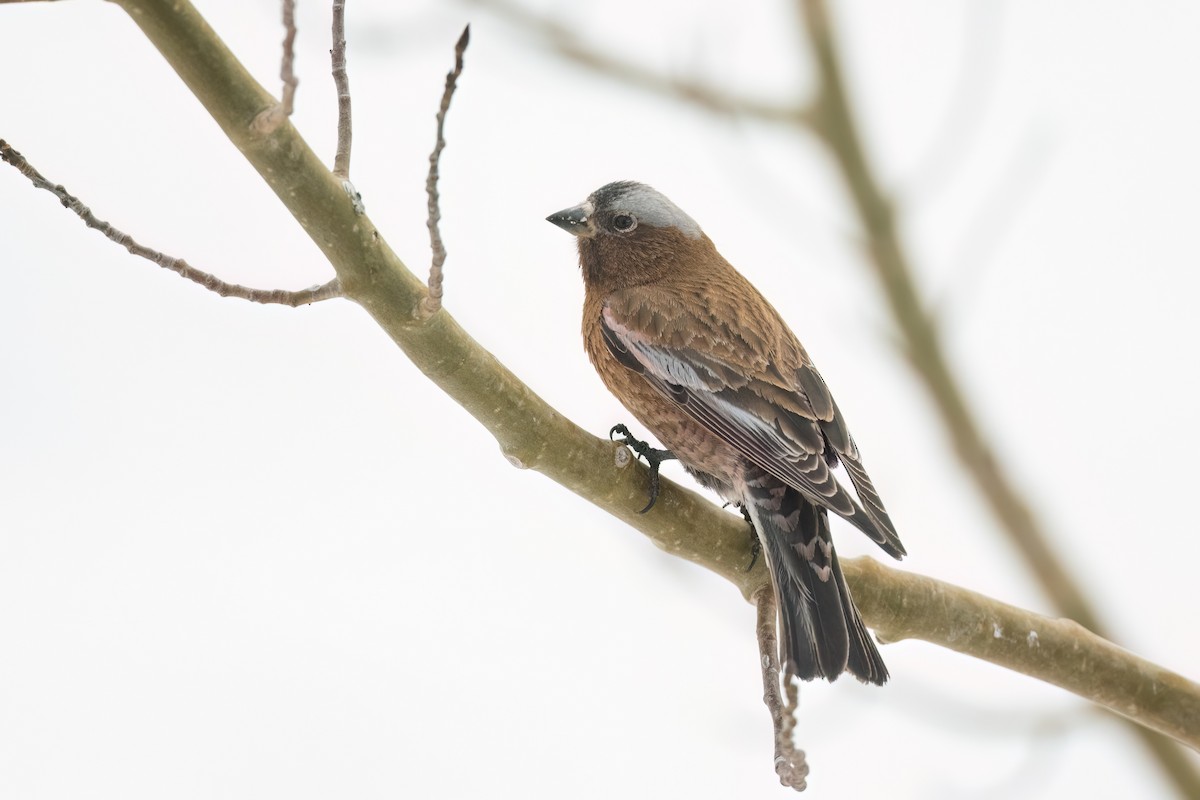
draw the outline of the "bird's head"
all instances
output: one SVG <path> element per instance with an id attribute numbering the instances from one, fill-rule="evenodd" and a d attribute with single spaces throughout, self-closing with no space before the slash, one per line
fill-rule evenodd
<path id="1" fill-rule="evenodd" d="M 702 234 L 696 222 L 661 193 L 646 185 L 630 181 L 620 181 L 607 184 L 591 194 L 585 202 L 550 215 L 546 220 L 581 238 L 604 236 L 632 239 L 641 231 L 642 236 L 646 236 L 646 229 L 675 229 L 691 239 L 699 239 Z"/>
<path id="2" fill-rule="evenodd" d="M 589 287 L 612 290 L 645 283 L 661 278 L 667 270 L 685 268 L 694 257 L 711 250 L 711 245 L 696 222 L 661 193 L 646 185 L 630 181 L 621 181 L 608 184 L 593 192 L 585 202 L 550 215 L 546 220 L 577 236 L 584 278 Z"/>

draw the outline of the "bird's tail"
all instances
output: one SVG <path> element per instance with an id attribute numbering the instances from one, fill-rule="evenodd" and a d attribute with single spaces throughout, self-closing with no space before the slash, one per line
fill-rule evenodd
<path id="1" fill-rule="evenodd" d="M 781 651 L 786 670 L 807 681 L 819 677 L 832 681 L 847 670 L 863 682 L 882 685 L 888 678 L 888 671 L 851 597 L 832 544 L 826 510 L 806 501 L 799 492 L 767 476 L 748 482 L 749 499 L 746 504 L 766 554 L 779 605 Z"/>

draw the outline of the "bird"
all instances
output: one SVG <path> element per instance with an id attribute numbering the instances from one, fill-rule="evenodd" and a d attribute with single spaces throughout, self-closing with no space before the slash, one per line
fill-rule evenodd
<path id="1" fill-rule="evenodd" d="M 551 214 L 546 220 L 575 235 L 585 292 L 582 325 L 585 350 L 604 384 L 667 449 L 662 451 L 643 446 L 659 459 L 675 457 L 698 482 L 745 511 L 757 535 L 777 599 L 780 653 L 786 676 L 833 681 L 847 671 L 863 683 L 883 685 L 890 675 L 849 592 L 830 534 L 829 512 L 848 521 L 896 559 L 906 553 L 838 407 L 810 357 L 774 307 L 722 255 L 694 219 L 650 185 L 620 180 L 597 189 L 582 203 Z M 837 478 L 843 472 L 853 490 Z"/>

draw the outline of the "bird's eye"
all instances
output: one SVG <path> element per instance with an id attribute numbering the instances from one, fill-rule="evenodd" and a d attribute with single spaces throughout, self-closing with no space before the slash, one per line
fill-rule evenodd
<path id="1" fill-rule="evenodd" d="M 637 219 L 631 215 L 625 214 L 619 214 L 614 217 L 612 222 L 613 226 L 616 231 L 624 233 L 632 231 L 637 225 Z"/>

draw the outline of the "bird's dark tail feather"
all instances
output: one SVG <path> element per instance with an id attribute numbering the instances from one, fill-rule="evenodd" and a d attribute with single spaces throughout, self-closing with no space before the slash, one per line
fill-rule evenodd
<path id="1" fill-rule="evenodd" d="M 852 600 L 831 541 L 827 512 L 804 499 L 799 492 L 765 475 L 747 485 L 752 497 L 747 505 L 767 557 L 780 608 L 782 658 L 788 671 L 807 681 L 819 677 L 832 681 L 847 670 L 863 682 L 882 685 L 888 678 L 888 671 Z"/>

